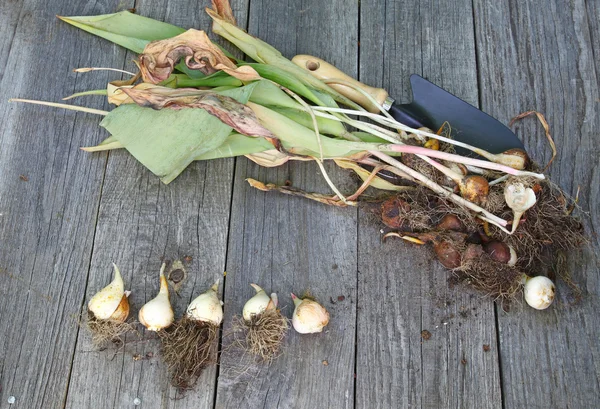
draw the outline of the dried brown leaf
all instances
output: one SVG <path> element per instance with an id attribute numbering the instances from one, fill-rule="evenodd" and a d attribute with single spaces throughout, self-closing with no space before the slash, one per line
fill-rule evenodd
<path id="1" fill-rule="evenodd" d="M 157 87 L 147 90 L 131 88 L 132 89 L 123 88 L 123 92 L 127 94 L 134 102 L 141 106 L 148 107 L 158 110 L 165 108 L 177 109 L 192 108 L 199 108 L 203 109 L 240 133 L 249 136 L 258 136 L 270 139 L 277 139 L 270 131 L 263 127 L 253 111 L 247 106 L 230 97 L 218 94 L 213 92 L 194 89 L 179 89 L 175 90 L 163 87 Z"/>
<path id="2" fill-rule="evenodd" d="M 235 18 L 234 18 L 232 10 L 228 0 L 212 0 L 213 9 L 220 18 L 234 25 L 237 25 Z"/>
<path id="3" fill-rule="evenodd" d="M 275 167 L 280 166 L 286 163 L 291 158 L 287 154 L 276 149 L 272 149 L 257 153 L 244 155 L 249 159 L 261 166 L 266 167 Z"/>
<path id="4" fill-rule="evenodd" d="M 325 195 L 317 193 L 306 192 L 290 186 L 280 186 L 270 183 L 266 184 L 257 180 L 250 178 L 246 179 L 250 186 L 262 191 L 275 191 L 293 196 L 301 197 L 316 201 L 324 204 L 341 207 L 352 206 L 357 206 L 357 202 L 353 201 L 348 201 L 344 202 L 340 200 L 335 196 Z"/>
<path id="5" fill-rule="evenodd" d="M 524 118 L 531 115 L 535 114 L 542 125 L 545 131 L 545 135 L 550 145 L 552 152 L 552 156 L 551 158 L 542 171 L 542 173 L 546 171 L 549 167 L 557 155 L 557 151 L 555 143 L 550 133 L 549 126 L 543 114 L 539 112 L 531 110 L 533 111 L 528 111 L 517 115 L 510 121 L 509 126 L 512 126 L 515 122 Z"/>
<path id="6" fill-rule="evenodd" d="M 193 70 L 198 70 L 209 75 L 221 70 L 243 81 L 255 80 L 261 78 L 253 68 L 246 66 L 238 68 L 217 46 L 212 43 L 204 31 L 191 29 L 173 38 L 151 42 L 145 47 L 144 52 L 140 55 L 138 64 L 144 81 L 156 84 L 168 78 L 177 63 L 183 58 L 187 67 Z"/>

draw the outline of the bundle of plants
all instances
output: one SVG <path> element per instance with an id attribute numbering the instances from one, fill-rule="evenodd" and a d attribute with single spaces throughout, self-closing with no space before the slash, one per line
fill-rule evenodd
<path id="1" fill-rule="evenodd" d="M 79 106 L 24 100 L 88 112 L 104 116 L 101 124 L 110 134 L 96 146 L 83 148 L 90 152 L 125 149 L 165 183 L 171 183 L 192 161 L 244 156 L 263 166 L 278 166 L 290 160 L 315 162 L 331 189 L 331 195 L 303 192 L 293 188 L 249 180 L 253 187 L 306 197 L 329 205 L 370 207 L 391 228 L 391 233 L 417 244 L 431 243 L 439 259 L 461 279 L 493 297 L 512 298 L 527 281 L 522 277 L 546 273 L 531 266 L 552 265 L 554 259 L 544 256 L 557 248 L 568 250 L 579 247 L 585 242 L 580 223 L 571 216 L 571 203 L 565 194 L 546 180 L 545 175 L 532 167 L 527 154 L 521 149 L 492 153 L 425 128 L 414 129 L 396 120 L 363 89 L 341 78 L 326 81 L 342 84 L 362 95 L 371 107 L 375 106 L 379 113 L 370 112 L 281 55 L 275 48 L 248 34 L 236 25 L 228 1 L 216 0 L 207 12 L 213 21 L 212 31 L 230 42 L 254 62 L 241 61 L 211 42 L 204 31 L 183 29 L 126 12 L 102 16 L 61 18 L 66 22 L 123 46 L 139 54 L 136 62 L 139 69 L 129 80 L 109 83 L 105 89 L 78 93 L 69 98 L 103 94 L 116 108 L 110 111 L 94 110 Z M 324 165 L 326 160 L 357 174 L 363 182 L 356 192 L 345 196 L 330 179 Z M 386 192 L 389 196 L 374 203 L 372 198 L 365 200 L 364 191 L 370 187 Z M 455 217 L 462 227 L 452 230 L 439 225 L 447 215 Z M 510 257 L 491 249 L 495 241 Z M 554 290 L 553 286 L 541 296 L 551 301 Z M 568 230 L 568 240 L 559 239 L 561 230 Z M 85 68 L 78 71 L 93 71 L 100 68 Z M 454 148 L 469 154 L 457 155 Z"/>

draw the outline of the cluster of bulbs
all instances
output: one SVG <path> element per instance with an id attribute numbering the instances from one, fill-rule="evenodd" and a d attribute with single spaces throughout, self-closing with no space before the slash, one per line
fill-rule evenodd
<path id="1" fill-rule="evenodd" d="M 88 309 L 99 320 L 110 320 L 118 322 L 125 322 L 129 315 L 129 299 L 130 291 L 125 291 L 123 279 L 118 267 L 114 264 L 114 277 L 112 282 L 93 296 L 89 302 Z M 156 297 L 146 303 L 139 311 L 139 320 L 149 331 L 161 331 L 172 325 L 174 321 L 174 313 L 170 303 L 168 284 L 164 275 L 165 263 L 160 269 L 160 289 Z M 302 299 L 291 293 L 295 308 L 292 318 L 292 325 L 296 331 L 303 334 L 321 332 L 329 321 L 329 315 L 325 308 L 317 302 L 308 298 Z M 223 319 L 223 303 L 218 297 L 218 280 L 212 287 L 194 299 L 187 308 L 186 313 L 188 319 L 216 326 L 220 325 Z M 245 303 L 243 310 L 243 319 L 249 322 L 256 316 L 277 309 L 278 300 L 277 295 L 273 292 L 270 297 L 262 288 L 255 284 L 251 284 L 257 293 Z"/>

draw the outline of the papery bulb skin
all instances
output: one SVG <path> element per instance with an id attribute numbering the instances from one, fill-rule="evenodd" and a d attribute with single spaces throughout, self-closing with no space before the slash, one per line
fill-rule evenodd
<path id="1" fill-rule="evenodd" d="M 465 230 L 464 224 L 460 220 L 455 214 L 446 214 L 440 221 L 437 225 L 438 230 L 447 230 L 461 232 Z"/>
<path id="2" fill-rule="evenodd" d="M 485 177 L 478 175 L 470 175 L 472 176 L 467 176 L 459 186 L 461 195 L 463 198 L 475 204 L 480 205 L 484 204 L 487 202 L 489 191 L 489 184 Z"/>
<path id="3" fill-rule="evenodd" d="M 529 158 L 527 154 L 523 149 L 514 148 L 506 151 L 499 155 L 501 159 L 497 162 L 518 170 L 523 170 L 528 166 L 529 162 Z"/>
<path id="4" fill-rule="evenodd" d="M 503 263 L 508 263 L 510 260 L 512 255 L 510 250 L 510 246 L 503 242 L 496 240 L 491 240 L 483 245 L 484 251 L 494 260 Z"/>
<path id="5" fill-rule="evenodd" d="M 454 243 L 448 240 L 442 240 L 434 245 L 434 251 L 438 259 L 443 266 L 449 269 L 452 269 L 460 267 L 462 263 L 462 257 L 461 253 L 458 249 Z"/>
<path id="6" fill-rule="evenodd" d="M 119 322 L 125 322 L 129 315 L 130 309 L 129 299 L 130 291 L 125 291 L 121 300 L 117 308 L 113 313 L 109 319 Z"/>

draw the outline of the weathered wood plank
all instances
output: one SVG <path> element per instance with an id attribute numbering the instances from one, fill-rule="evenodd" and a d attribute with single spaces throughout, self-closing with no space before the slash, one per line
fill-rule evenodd
<path id="1" fill-rule="evenodd" d="M 270 365 L 254 364 L 249 359 L 241 359 L 239 351 L 225 349 L 221 357 L 221 367 L 218 380 L 216 408 L 246 407 L 291 408 L 350 408 L 354 406 L 354 360 L 356 292 L 356 210 L 331 208 L 301 199 L 255 191 L 247 185 L 243 178 L 248 177 L 281 184 L 288 180 L 295 186 L 311 191 L 330 192 L 314 163 L 293 163 L 272 169 L 263 169 L 243 158 L 237 161 L 235 177 L 225 296 L 226 318 L 224 333 L 230 332 L 232 315 L 240 314 L 243 305 L 253 292 L 249 284 L 254 282 L 279 295 L 283 313 L 290 318 L 294 308 L 288 293 L 302 294 L 306 289 L 329 309 L 332 320 L 324 333 L 301 336 L 291 331 L 284 345 L 284 354 Z M 302 53 L 317 55 L 337 64 L 352 75 L 356 75 L 358 3 L 308 1 L 301 4 L 291 1 L 251 2 L 249 32 L 277 47 L 287 58 Z M 338 185 L 346 191 L 351 189 L 347 175 L 327 167 L 333 178 L 346 180 Z M 342 301 L 336 301 L 341 294 L 346 298 Z"/>
<path id="2" fill-rule="evenodd" d="M 568 192 L 574 192 L 581 185 L 580 206 L 590 214 L 583 219 L 592 241 L 588 251 L 571 262 L 573 275 L 583 291 L 583 302 L 571 306 L 570 290 L 564 283 L 558 283 L 558 299 L 552 307 L 542 312 L 517 306 L 509 313 L 498 311 L 504 400 L 506 407 L 567 407 L 580 408 L 593 406 L 600 395 L 600 346 L 597 339 L 600 328 L 598 316 L 600 284 L 597 252 L 599 248 L 598 235 L 600 217 L 600 170 L 597 145 L 600 141 L 597 132 L 600 122 L 597 112 L 599 98 L 597 74 L 594 63 L 594 53 L 585 2 L 581 1 L 548 1 L 542 8 L 533 2 L 503 1 L 490 5 L 486 2 L 476 1 L 475 11 L 483 108 L 503 121 L 522 111 L 535 109 L 546 115 L 560 154 L 549 170 L 552 179 Z M 519 123 L 517 130 L 533 158 L 545 164 L 551 156 L 541 128 L 534 119 Z"/>
<path id="3" fill-rule="evenodd" d="M 17 0 L 8 0 L 0 3 L 0 22 L 2 23 L 0 26 L 0 84 L 4 75 L 15 33 L 16 28 L 19 20 L 19 16 L 24 2 Z"/>
<path id="4" fill-rule="evenodd" d="M 598 71 L 599 67 L 599 64 L 597 60 L 600 54 L 600 3 L 596 1 L 587 1 L 585 3 L 587 7 L 587 11 L 586 15 L 588 24 L 589 36 L 589 44 L 591 48 L 591 53 L 597 80 L 599 80 L 600 72 Z M 580 33 L 584 35 L 586 33 Z"/>
<path id="5" fill-rule="evenodd" d="M 171 289 L 171 301 L 177 317 L 181 317 L 190 301 L 201 292 L 205 291 L 224 271 L 234 160 L 221 160 L 194 163 L 169 185 L 164 185 L 125 151 L 116 151 L 110 153 L 103 187 L 86 301 L 111 278 L 110 262 L 114 261 L 120 266 L 131 294 L 132 314 L 137 314 L 141 306 L 156 295 L 158 288 L 158 273 L 162 259 L 183 261 L 186 266 L 188 276 L 177 294 Z M 137 397 L 145 408 L 207 408 L 213 405 L 216 368 L 212 366 L 204 372 L 195 389 L 182 395 L 169 385 L 166 369 L 161 361 L 159 342 L 151 332 L 142 332 L 141 340 L 130 336 L 124 350 L 115 355 L 113 351 L 94 351 L 88 331 L 81 331 L 74 360 L 72 377 L 67 403 L 68 408 L 90 407 L 99 400 L 107 402 L 106 407 L 130 407 Z M 160 1 L 146 0 L 136 2 L 137 13 L 184 27 L 191 27 L 209 30 L 209 19 L 203 9 L 209 3 L 197 2 L 172 2 L 168 4 Z M 233 2 L 243 18 L 246 2 Z M 128 55 L 128 60 L 134 59 L 135 55 Z"/>
<path id="6" fill-rule="evenodd" d="M 379 227 L 371 222 L 367 214 L 361 214 L 359 229 L 359 267 L 356 407 L 365 408 L 409 407 L 472 407 L 483 408 L 502 407 L 493 302 L 478 295 L 464 293 L 463 288 L 449 290 L 447 280 L 450 274 L 431 258 L 429 250 L 391 240 L 381 244 Z M 361 7 L 360 80 L 373 85 L 382 86 L 402 103 L 411 100 L 409 74 L 417 73 L 476 106 L 478 99 L 473 19 L 471 1 L 395 2 L 362 1 Z M 426 329 L 432 337 L 426 341 L 420 333 Z M 483 345 L 490 345 L 489 352 L 484 351 Z"/>
<path id="7" fill-rule="evenodd" d="M 83 65 L 112 65 L 121 63 L 125 53 L 93 39 L 84 48 L 54 15 L 61 14 L 101 13 L 110 11 L 104 1 L 96 2 L 93 7 L 61 1 L 30 1 L 19 4 L 20 14 L 3 14 L 1 34 L 10 26 L 14 32 L 10 52 L 3 55 L 0 110 L 0 242 L 0 274 L 3 284 L 0 289 L 0 408 L 9 407 L 9 396 L 14 396 L 13 408 L 57 408 L 63 406 L 77 333 L 77 318 L 84 296 L 100 192 L 107 155 L 87 156 L 77 149 L 100 139 L 97 116 L 33 106 L 8 104 L 8 97 L 21 97 L 56 101 L 78 89 L 100 88 L 107 82 L 107 75 L 81 76 L 71 72 L 72 68 Z M 89 101 L 90 107 L 103 108 L 103 101 Z"/>

